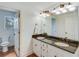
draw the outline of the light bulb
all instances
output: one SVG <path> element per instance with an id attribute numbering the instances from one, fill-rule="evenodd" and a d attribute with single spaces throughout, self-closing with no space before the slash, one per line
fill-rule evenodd
<path id="1" fill-rule="evenodd" d="M 55 13 L 56 13 L 56 10 L 53 10 L 50 12 Z"/>
<path id="2" fill-rule="evenodd" d="M 66 8 L 68 9 L 72 7 L 74 5 L 67 5 Z"/>
<path id="3" fill-rule="evenodd" d="M 43 14 L 39 15 L 45 17 L 50 16 L 50 15 L 46 13 L 41 13 Z"/>
<path id="4" fill-rule="evenodd" d="M 58 14 L 62 14 L 60 13 L 62 12 L 56 11 L 57 16 Z"/>
<path id="5" fill-rule="evenodd" d="M 76 7 L 74 6 L 68 9 L 70 11 L 75 11 L 76 9 Z"/>
<path id="6" fill-rule="evenodd" d="M 66 10 L 62 10 L 63 13 L 66 13 L 68 11 Z"/>
<path id="7" fill-rule="evenodd" d="M 68 11 L 64 8 L 59 8 L 59 9 L 62 13 L 66 13 Z"/>
<path id="8" fill-rule="evenodd" d="M 77 8 L 73 5 L 67 5 L 66 8 L 70 11 L 75 11 L 76 9 Z"/>

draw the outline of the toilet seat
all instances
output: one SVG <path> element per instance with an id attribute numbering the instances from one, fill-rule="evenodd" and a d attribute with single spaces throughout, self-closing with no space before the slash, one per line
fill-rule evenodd
<path id="1" fill-rule="evenodd" d="M 8 42 L 2 42 L 0 45 L 1 46 L 6 46 L 10 43 Z"/>

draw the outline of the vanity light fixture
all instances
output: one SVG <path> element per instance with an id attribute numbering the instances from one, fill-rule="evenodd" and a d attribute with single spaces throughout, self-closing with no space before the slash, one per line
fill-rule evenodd
<path id="1" fill-rule="evenodd" d="M 60 14 L 66 13 L 70 11 L 75 11 L 76 10 L 76 6 L 70 3 L 63 3 L 58 6 L 49 11 L 50 10 L 46 10 L 42 11 L 41 15 L 45 17 L 49 16 L 53 14 L 59 15 Z"/>
<path id="2" fill-rule="evenodd" d="M 69 2 L 67 6 L 66 4 L 66 8 L 70 11 L 75 11 L 76 9 L 76 7 L 70 3 Z"/>
<path id="3" fill-rule="evenodd" d="M 60 4 L 59 8 L 58 8 L 62 13 L 66 13 L 67 11 L 65 7 L 65 4 Z"/>
<path id="4" fill-rule="evenodd" d="M 40 16 L 47 17 L 51 15 L 49 11 L 50 10 L 45 10 L 47 11 L 42 11 L 42 13 L 40 13 Z"/>
<path id="5" fill-rule="evenodd" d="M 51 16 L 49 14 L 45 13 L 41 13 L 40 16 L 46 17 Z"/>

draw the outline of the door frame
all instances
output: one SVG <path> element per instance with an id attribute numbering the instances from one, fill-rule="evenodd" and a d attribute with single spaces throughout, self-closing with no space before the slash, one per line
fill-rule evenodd
<path id="1" fill-rule="evenodd" d="M 19 57 L 20 57 L 20 19 L 21 21 L 20 16 L 20 10 L 7 7 L 3 7 L 5 6 L 1 7 L 0 8 L 2 10 L 4 10 L 12 12 L 16 12 L 17 14 L 18 20 L 19 32 L 18 31 L 19 35 L 18 33 L 19 37 L 19 40 L 18 38 L 19 42 L 19 46 L 18 50 L 19 52 L 19 56 L 17 56 L 17 54 L 15 50 L 16 57 Z"/>

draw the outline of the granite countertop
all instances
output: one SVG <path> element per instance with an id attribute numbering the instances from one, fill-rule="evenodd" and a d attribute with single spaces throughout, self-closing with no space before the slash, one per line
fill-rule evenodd
<path id="1" fill-rule="evenodd" d="M 36 35 L 32 36 L 32 37 L 42 42 L 49 44 L 53 46 L 61 49 L 69 52 L 74 54 L 76 51 L 79 45 L 79 42 L 68 40 L 66 40 L 66 41 L 61 38 L 52 37 L 48 36 L 45 37 L 44 35 Z M 59 46 L 54 43 L 57 42 L 61 42 L 65 43 L 69 45 L 68 47 Z M 41 36 L 46 38 L 42 40 L 41 39 L 37 39 L 37 37 L 42 37 Z"/>

